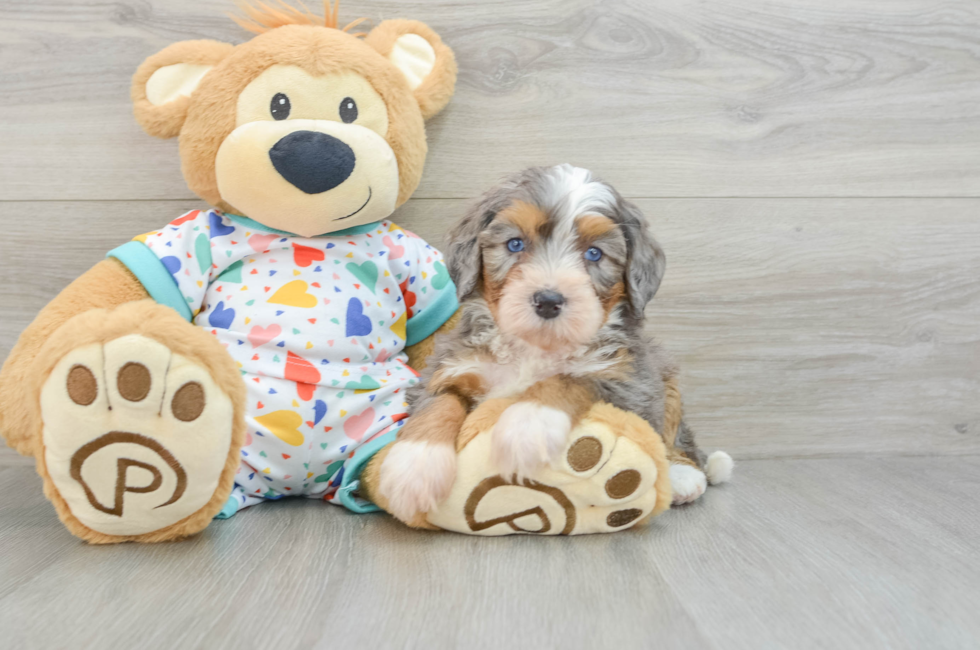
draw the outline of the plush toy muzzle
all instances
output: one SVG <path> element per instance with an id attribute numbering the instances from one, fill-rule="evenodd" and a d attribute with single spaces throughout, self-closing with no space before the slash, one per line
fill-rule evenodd
<path id="1" fill-rule="evenodd" d="M 312 236 L 385 218 L 395 210 L 399 184 L 397 160 L 389 144 L 373 130 L 358 125 L 326 120 L 291 119 L 282 121 L 254 121 L 239 126 L 223 142 L 216 157 L 215 172 L 219 192 L 224 200 L 249 217 L 270 227 L 307 236 Z"/>
<path id="2" fill-rule="evenodd" d="M 275 169 L 288 181 L 306 194 L 319 194 L 335 188 L 348 179 L 353 171 L 356 163 L 356 157 L 351 147 L 339 139 L 324 133 L 303 130 L 294 132 L 284 137 L 270 150 L 269 155 Z"/>

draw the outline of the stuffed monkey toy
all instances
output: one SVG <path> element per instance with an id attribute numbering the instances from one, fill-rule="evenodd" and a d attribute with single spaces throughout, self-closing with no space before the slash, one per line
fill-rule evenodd
<path id="1" fill-rule="evenodd" d="M 439 251 L 389 220 L 419 184 L 427 151 L 424 122 L 443 110 L 455 90 L 456 66 L 453 53 L 429 27 L 414 20 L 385 20 L 365 35 L 339 29 L 328 3 L 326 21 L 301 10 L 247 7 L 241 24 L 259 35 L 238 46 L 206 40 L 178 42 L 145 60 L 133 77 L 132 96 L 136 119 L 149 135 L 177 138 L 186 183 L 213 208 L 193 211 L 118 248 L 59 294 L 23 333 L 0 373 L 0 432 L 19 453 L 34 456 L 46 495 L 70 532 L 91 543 L 154 542 L 183 538 L 250 505 L 296 495 L 317 498 L 365 513 L 386 505 L 376 488 L 381 457 L 408 417 L 404 392 L 416 379 L 439 331 L 453 326 L 458 305 L 455 287 Z M 517 484 L 498 475 L 488 461 L 488 434 L 505 403 L 489 402 L 472 414 L 460 436 L 457 480 L 444 504 L 405 523 L 476 534 L 608 532 L 628 528 L 669 506 L 670 492 L 664 446 L 644 421 L 600 403 L 570 436 L 564 462 Z M 624 467 L 633 470 L 629 493 L 607 488 Z"/>

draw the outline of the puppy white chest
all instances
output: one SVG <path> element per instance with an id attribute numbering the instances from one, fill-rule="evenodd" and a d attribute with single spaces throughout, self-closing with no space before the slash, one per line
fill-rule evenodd
<path id="1" fill-rule="evenodd" d="M 504 362 L 487 362 L 483 364 L 482 374 L 487 386 L 487 398 L 496 398 L 512 396 L 526 390 L 536 383 L 565 371 L 565 364 L 560 361 L 543 355 L 531 353 L 525 356 Z"/>

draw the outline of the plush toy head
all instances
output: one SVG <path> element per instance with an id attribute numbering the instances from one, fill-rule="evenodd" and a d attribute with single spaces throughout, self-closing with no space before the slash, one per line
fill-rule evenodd
<path id="1" fill-rule="evenodd" d="M 426 154 L 424 121 L 441 111 L 453 94 L 457 67 L 451 50 L 422 22 L 403 20 L 385 20 L 363 38 L 336 28 L 336 14 L 326 1 L 327 21 L 298 10 L 245 7 L 250 20 L 238 22 L 260 35 L 238 46 L 212 41 L 177 42 L 146 60 L 134 75 L 132 93 L 136 118 L 147 133 L 164 139 L 179 136 L 183 173 L 191 189 L 209 203 L 229 213 L 243 215 L 272 228 L 309 237 L 386 218 L 414 192 L 420 179 Z"/>

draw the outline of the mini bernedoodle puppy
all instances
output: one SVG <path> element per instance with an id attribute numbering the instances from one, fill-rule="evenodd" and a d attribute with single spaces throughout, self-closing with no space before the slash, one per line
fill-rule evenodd
<path id="1" fill-rule="evenodd" d="M 460 323 L 439 341 L 420 382 L 408 395 L 413 414 L 382 465 L 380 490 L 389 500 L 389 510 L 403 521 L 430 510 L 447 497 L 455 478 L 455 440 L 468 413 L 486 399 L 519 396 L 522 400 L 505 410 L 492 432 L 493 460 L 504 476 L 524 477 L 554 460 L 564 447 L 567 435 L 593 402 L 604 401 L 642 416 L 660 433 L 664 424 L 665 390 L 678 372 L 661 347 L 644 334 L 644 309 L 659 288 L 666 260 L 638 208 L 585 169 L 564 165 L 548 168 L 532 168 L 516 174 L 488 192 L 451 232 L 446 257 L 462 303 Z M 675 504 L 691 502 L 703 494 L 708 481 L 719 484 L 731 477 L 732 459 L 722 451 L 707 458 L 696 445 L 692 431 L 681 421 L 673 443 L 670 474 Z"/>

